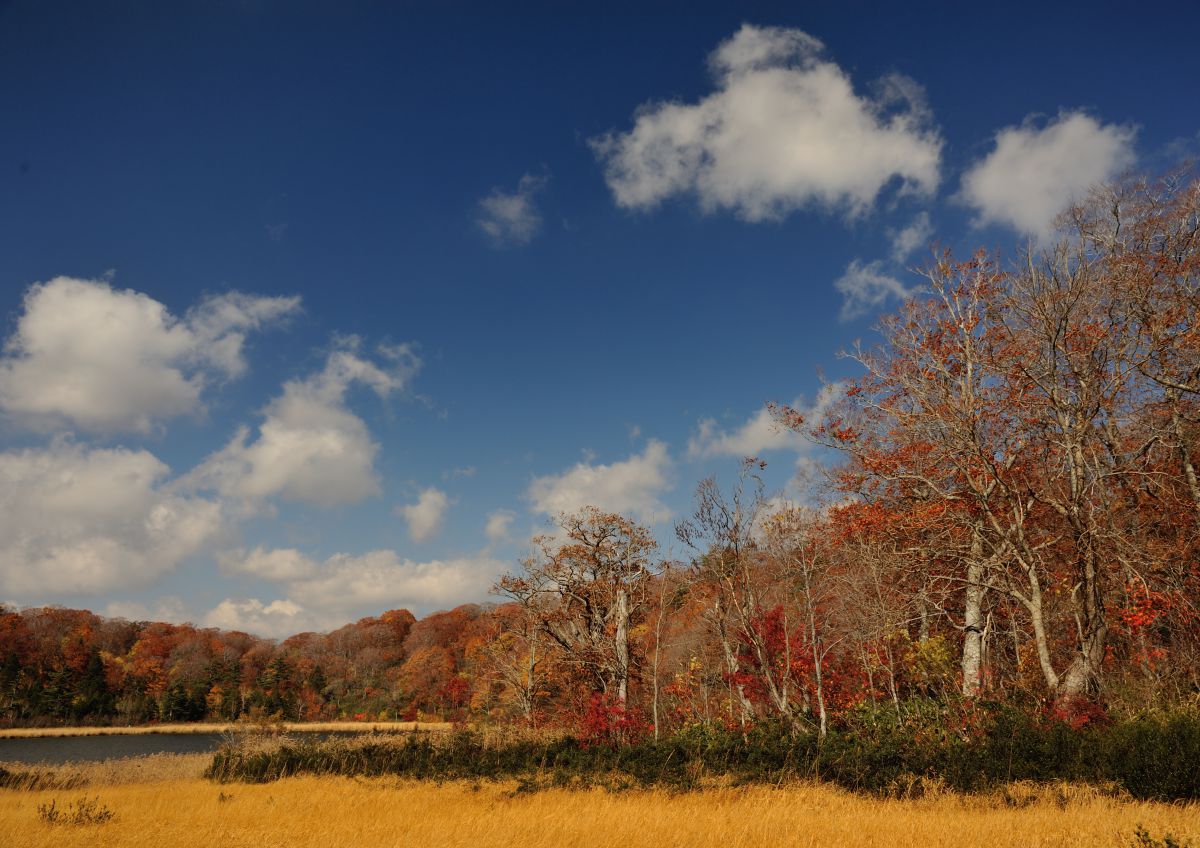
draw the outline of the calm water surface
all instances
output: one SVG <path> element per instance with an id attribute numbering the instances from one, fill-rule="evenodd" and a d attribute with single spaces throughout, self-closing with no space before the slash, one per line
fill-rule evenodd
<path id="1" fill-rule="evenodd" d="M 225 733 L 210 733 L 115 735 L 0 739 L 0 762 L 13 762 L 29 764 L 59 764 L 67 762 L 91 762 L 109 759 L 164 753 L 201 753 L 215 751 L 228 737 Z M 319 739 L 352 734 L 314 733 L 295 734 L 305 739 Z"/>
<path id="2" fill-rule="evenodd" d="M 198 753 L 215 751 L 226 736 L 220 733 L 198 733 L 176 734 L 157 734 L 26 738 L 12 738 L 0 739 L 0 760 L 30 764 L 58 764 L 66 762 L 89 762 L 115 758 L 140 756 L 162 753 Z"/>

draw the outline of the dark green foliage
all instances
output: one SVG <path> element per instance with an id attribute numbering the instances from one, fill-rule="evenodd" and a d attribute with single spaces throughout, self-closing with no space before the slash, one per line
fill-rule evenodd
<path id="1" fill-rule="evenodd" d="M 1200 712 L 1195 709 L 1145 715 L 1114 726 L 1108 734 L 1106 755 L 1111 778 L 1128 787 L 1138 787 L 1135 795 L 1150 799 L 1165 800 L 1200 797 Z"/>
<path id="2" fill-rule="evenodd" d="M 165 721 L 202 721 L 206 714 L 205 690 L 202 686 L 190 685 L 177 680 L 169 686 L 160 703 L 160 718 Z"/>
<path id="3" fill-rule="evenodd" d="M 900 711 L 858 712 L 820 741 L 815 734 L 798 734 L 781 727 L 759 726 L 743 734 L 700 726 L 656 742 L 649 740 L 630 745 L 590 745 L 571 737 L 490 743 L 474 732 L 316 741 L 285 739 L 274 745 L 250 744 L 225 748 L 216 755 L 207 776 L 219 781 L 263 782 L 298 774 L 392 775 L 423 779 L 519 779 L 526 790 L 545 785 L 656 785 L 687 789 L 714 777 L 741 783 L 776 782 L 802 777 L 817 777 L 857 791 L 890 795 L 929 778 L 961 791 L 986 790 L 1013 781 L 1076 781 L 1118 784 L 1135 797 L 1167 800 L 1200 798 L 1200 714 L 1190 709 L 1077 730 L 1060 721 L 1031 717 L 1010 707 L 994 706 L 955 709 L 933 702 L 918 702 Z"/>
<path id="4" fill-rule="evenodd" d="M 114 711 L 115 696 L 109 691 L 105 676 L 105 667 L 99 650 L 94 647 L 89 650 L 86 666 L 77 684 L 72 706 L 72 719 L 78 721 L 93 717 L 109 715 Z"/>

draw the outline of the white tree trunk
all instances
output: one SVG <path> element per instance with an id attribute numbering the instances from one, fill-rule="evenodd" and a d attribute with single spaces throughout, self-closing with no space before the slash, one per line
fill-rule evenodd
<path id="1" fill-rule="evenodd" d="M 964 631 L 961 662 L 962 680 L 962 693 L 965 697 L 974 698 L 980 694 L 982 686 L 982 642 L 983 628 L 984 570 L 981 538 L 977 528 L 973 533 L 971 548 L 967 564 L 967 580 L 964 603 Z"/>

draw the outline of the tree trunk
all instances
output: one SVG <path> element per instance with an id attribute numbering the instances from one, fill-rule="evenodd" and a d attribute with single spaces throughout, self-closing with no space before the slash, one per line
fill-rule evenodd
<path id="1" fill-rule="evenodd" d="M 982 635 L 984 587 L 984 570 L 982 550 L 982 540 L 977 527 L 972 534 L 971 548 L 967 565 L 967 579 L 964 604 L 964 631 L 961 662 L 963 697 L 974 698 L 980 694 L 982 686 Z"/>
<path id="2" fill-rule="evenodd" d="M 1104 614 L 1103 603 L 1094 551 L 1086 548 L 1083 554 L 1081 581 L 1075 593 L 1079 628 L 1079 642 L 1076 655 L 1062 678 L 1055 699 L 1061 702 L 1085 696 L 1096 689 L 1099 684 L 1106 650 L 1107 625 Z M 1082 600 L 1077 599 L 1082 593 Z"/>
<path id="3" fill-rule="evenodd" d="M 1040 667 L 1042 671 L 1048 691 L 1053 694 L 1058 692 L 1059 684 L 1059 676 L 1054 669 L 1049 647 L 1049 642 L 1044 620 L 1040 585 L 1041 584 L 1031 566 L 1029 572 L 1030 587 L 1031 591 L 1029 599 L 1025 601 L 1030 617 Z"/>
<path id="4" fill-rule="evenodd" d="M 628 630 L 629 616 L 629 605 L 626 591 L 623 587 L 618 590 L 616 602 L 615 619 L 616 688 L 618 698 L 622 706 L 626 704 L 628 692 L 629 664 Z"/>

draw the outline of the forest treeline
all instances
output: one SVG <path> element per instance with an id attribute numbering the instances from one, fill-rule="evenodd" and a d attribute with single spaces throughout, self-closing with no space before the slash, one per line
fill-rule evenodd
<path id="1" fill-rule="evenodd" d="M 749 458 L 737 480 L 704 480 L 697 488 L 692 513 L 674 529 L 689 559 L 666 562 L 649 530 L 629 518 L 592 508 L 562 516 L 553 532 L 534 540 L 531 554 L 494 587 L 496 603 L 464 606 L 420 619 L 400 609 L 323 634 L 301 634 L 279 642 L 205 628 L 104 619 L 87 612 L 50 608 L 0 612 L 0 718 L 8 722 L 228 719 L 425 718 L 561 727 L 614 738 L 669 734 L 700 726 L 742 731 L 765 723 L 821 738 L 865 710 L 903 712 L 909 703 L 1000 703 L 1076 727 L 1109 722 L 1112 715 L 1200 699 L 1200 402 L 1200 182 L 1186 174 L 1103 185 L 1062 217 L 1057 236 L 1010 262 L 982 253 L 963 260 L 941 253 L 927 270 L 924 289 L 880 322 L 878 344 L 849 351 L 861 376 L 829 386 L 819 415 L 775 406 L 777 425 L 803 432 L 830 456 L 800 506 L 765 494 Z"/>

